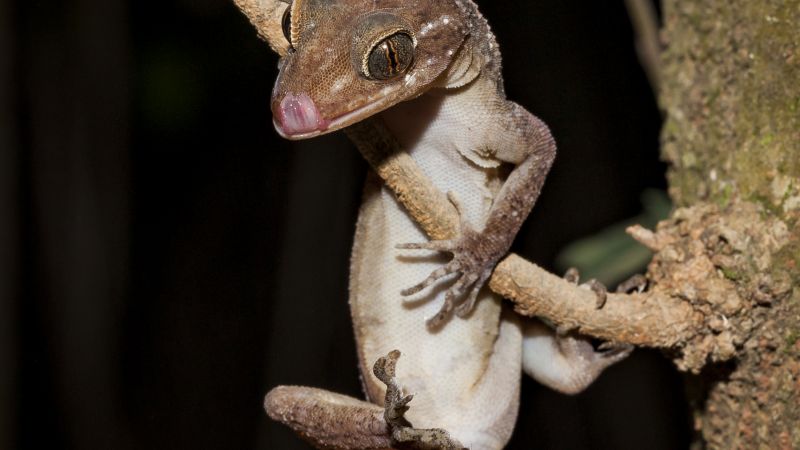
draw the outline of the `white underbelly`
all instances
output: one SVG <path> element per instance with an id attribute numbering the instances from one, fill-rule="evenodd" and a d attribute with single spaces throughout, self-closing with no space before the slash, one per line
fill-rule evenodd
<path id="1" fill-rule="evenodd" d="M 418 428 L 444 428 L 471 448 L 501 448 L 510 436 L 517 410 L 521 359 L 521 336 L 518 324 L 514 319 L 501 322 L 501 299 L 486 288 L 482 291 L 471 315 L 464 319 L 454 316 L 439 329 L 429 330 L 425 321 L 437 313 L 452 279 L 444 280 L 412 297 L 402 298 L 400 291 L 421 281 L 449 260 L 450 255 L 420 250 L 397 250 L 396 244 L 429 240 L 410 218 L 387 189 L 376 184 L 368 189 L 360 215 L 354 250 L 351 286 L 351 307 L 365 385 L 372 402 L 382 403 L 385 387 L 372 375 L 371 368 L 376 359 L 395 349 L 403 353 L 397 365 L 397 379 L 407 392 L 415 394 L 406 417 Z M 481 229 L 486 218 L 497 183 L 494 172 L 480 170 L 458 154 L 427 146 L 424 138 L 409 152 L 442 192 L 454 191 L 472 224 Z"/>

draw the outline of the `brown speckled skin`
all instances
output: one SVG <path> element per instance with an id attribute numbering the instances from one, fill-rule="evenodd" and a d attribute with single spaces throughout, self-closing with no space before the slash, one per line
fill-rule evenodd
<path id="1" fill-rule="evenodd" d="M 351 398 L 319 389 L 296 386 L 282 386 L 272 390 L 265 398 L 264 406 L 271 418 L 290 426 L 304 438 L 318 448 L 342 450 L 355 448 L 370 449 L 387 449 L 392 447 L 389 429 L 383 417 L 384 409 L 376 405 L 369 405 Z"/>
<path id="2" fill-rule="evenodd" d="M 294 52 L 281 59 L 279 76 L 273 90 L 273 111 L 286 93 L 304 92 L 313 98 L 322 116 L 331 119 L 352 111 L 368 103 L 379 101 L 386 107 L 403 100 L 416 97 L 429 88 L 434 81 L 449 65 L 451 59 L 442 57 L 449 49 L 457 50 L 468 32 L 458 5 L 451 1 L 433 2 L 414 0 L 349 0 L 344 2 L 331 0 L 297 0 L 291 4 L 293 25 L 292 30 Z M 413 33 L 417 42 L 415 63 L 410 72 L 416 74 L 414 83 L 406 83 L 404 77 L 378 83 L 357 75 L 360 69 L 360 55 L 353 55 L 353 50 L 366 48 L 372 36 L 364 35 L 363 22 L 369 20 L 369 14 L 377 11 L 392 13 L 412 31 L 420 30 L 429 17 L 446 15 L 453 18 L 447 26 L 435 29 L 428 33 Z M 321 24 L 337 24 L 332 27 Z M 354 15 L 354 11 L 362 12 Z"/>

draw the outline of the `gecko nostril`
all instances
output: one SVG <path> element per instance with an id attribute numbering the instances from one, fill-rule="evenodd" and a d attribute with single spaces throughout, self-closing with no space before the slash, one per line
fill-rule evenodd
<path id="1" fill-rule="evenodd" d="M 292 93 L 287 93 L 280 102 L 277 107 L 273 106 L 273 111 L 279 131 L 288 136 L 306 133 L 314 131 L 324 131 L 327 127 L 327 122 L 320 115 L 319 111 L 311 98 L 305 93 L 296 94 Z"/>

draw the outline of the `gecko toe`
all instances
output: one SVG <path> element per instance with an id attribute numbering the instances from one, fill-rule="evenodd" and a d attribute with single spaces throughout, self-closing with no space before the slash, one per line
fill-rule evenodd
<path id="1" fill-rule="evenodd" d="M 592 290 L 596 296 L 595 309 L 602 309 L 606 302 L 607 298 L 607 289 L 605 285 L 596 279 L 593 278 L 588 281 L 580 285 L 580 287 L 588 288 Z M 563 276 L 563 279 L 569 283 L 577 285 L 580 280 L 580 274 L 577 268 L 573 267 L 569 267 Z"/>
<path id="2" fill-rule="evenodd" d="M 455 312 L 459 317 L 464 318 L 469 315 L 472 311 L 476 302 L 479 293 L 492 273 L 492 270 L 485 270 L 477 280 L 471 287 L 469 295 L 466 300 L 457 307 Z"/>
<path id="3" fill-rule="evenodd" d="M 429 322 L 429 326 L 438 326 L 454 308 L 456 302 L 470 286 L 474 284 L 478 277 L 475 273 L 466 273 L 459 278 L 454 285 L 449 288 L 445 296 L 444 302 L 439 312 Z M 459 305 L 458 309 L 461 309 L 462 305 Z"/>
<path id="4" fill-rule="evenodd" d="M 455 272 L 460 271 L 460 265 L 457 260 L 453 260 L 444 266 L 434 271 L 425 279 L 419 283 L 411 287 L 401 291 L 401 296 L 409 296 L 421 291 L 434 283 L 441 278 Z"/>
<path id="5" fill-rule="evenodd" d="M 595 279 L 591 279 L 586 283 L 595 294 L 596 296 L 596 300 L 595 309 L 602 309 L 606 302 L 607 298 L 607 290 L 606 286 L 602 283 Z"/>
<path id="6" fill-rule="evenodd" d="M 634 346 L 630 344 L 626 344 L 615 342 L 607 341 L 598 346 L 598 349 L 605 358 L 617 358 L 621 359 L 626 357 L 634 350 Z"/>
<path id="7" fill-rule="evenodd" d="M 633 292 L 640 293 L 644 292 L 647 288 L 648 282 L 647 278 L 641 274 L 636 274 L 619 284 L 616 289 L 616 293 L 629 293 Z"/>
<path id="8" fill-rule="evenodd" d="M 433 240 L 428 242 L 416 243 L 405 243 L 396 245 L 395 248 L 400 249 L 420 249 L 437 251 L 452 252 L 454 244 L 452 240 Z"/>
<path id="9" fill-rule="evenodd" d="M 445 295 L 444 301 L 438 312 L 432 317 L 425 322 L 429 328 L 436 328 L 440 326 L 447 318 L 452 310 L 455 302 L 455 298 L 453 294 L 452 289 L 449 289 Z"/>
<path id="10" fill-rule="evenodd" d="M 572 284 L 578 284 L 580 276 L 579 273 L 578 269 L 575 267 L 569 267 L 563 276 L 563 279 L 567 281 Z"/>

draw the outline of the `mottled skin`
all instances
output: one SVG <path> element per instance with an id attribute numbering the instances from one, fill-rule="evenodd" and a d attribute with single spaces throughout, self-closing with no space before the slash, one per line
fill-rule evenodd
<path id="1" fill-rule="evenodd" d="M 596 352 L 588 342 L 566 334 L 559 336 L 536 320 L 523 323 L 512 312 L 503 310 L 500 297 L 482 288 L 498 260 L 506 254 L 518 230 L 535 203 L 555 155 L 555 143 L 546 125 L 519 105 L 506 100 L 500 71 L 501 61 L 496 40 L 474 3 L 468 0 L 294 0 L 285 40 L 277 30 L 285 5 L 272 0 L 235 0 L 282 58 L 271 102 L 277 132 L 290 139 L 303 139 L 349 126 L 348 135 L 365 154 L 372 147 L 396 141 L 438 188 L 457 206 L 462 222 L 458 238 L 429 242 L 395 197 L 375 176 L 368 180 L 356 232 L 351 267 L 350 302 L 365 392 L 372 402 L 384 405 L 385 428 L 375 422 L 379 410 L 375 405 L 309 388 L 281 387 L 268 394 L 266 406 L 270 416 L 287 424 L 320 448 L 382 448 L 387 442 L 398 448 L 502 448 L 510 437 L 517 414 L 520 370 L 558 391 L 575 394 L 590 384 L 604 368 L 628 355 L 626 351 Z M 413 61 L 399 61 L 397 52 L 380 43 L 397 32 L 413 37 Z M 365 61 L 375 48 L 386 54 L 387 72 L 405 67 L 389 79 L 374 79 Z M 413 403 L 400 392 L 400 384 L 415 394 Z M 405 355 L 394 372 L 398 349 Z"/>

